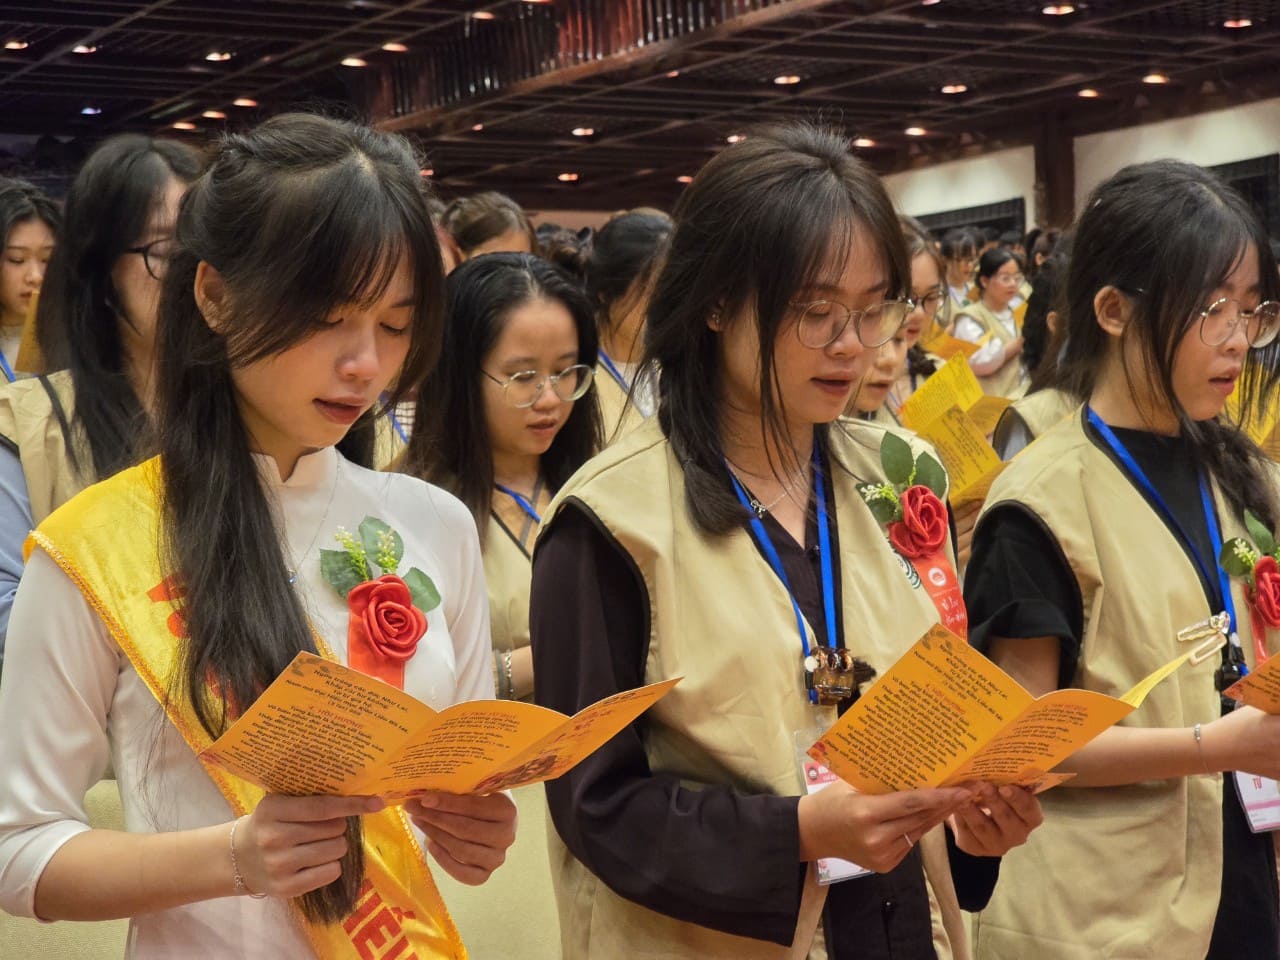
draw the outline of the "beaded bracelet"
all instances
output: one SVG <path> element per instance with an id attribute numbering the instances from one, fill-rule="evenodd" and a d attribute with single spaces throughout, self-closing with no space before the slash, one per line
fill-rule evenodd
<path id="1" fill-rule="evenodd" d="M 254 893 L 249 890 L 239 870 L 235 846 L 235 834 L 242 817 L 234 821 L 231 827 L 229 838 L 229 846 L 235 891 L 237 895 L 247 895 L 253 899 L 262 899 L 266 898 L 266 893 Z"/>

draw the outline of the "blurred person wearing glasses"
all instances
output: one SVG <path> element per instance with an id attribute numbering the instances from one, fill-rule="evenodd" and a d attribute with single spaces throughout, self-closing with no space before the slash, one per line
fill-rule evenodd
<path id="1" fill-rule="evenodd" d="M 10 609 L 23 568 L 22 545 L 29 531 L 81 489 L 151 455 L 150 411 L 153 391 L 153 348 L 160 287 L 173 246 L 173 233 L 179 200 L 203 167 L 199 153 L 182 143 L 130 134 L 108 139 L 89 156 L 73 181 L 65 202 L 61 236 L 47 267 L 35 319 L 41 375 L 0 388 L 0 659 Z"/>
<path id="2" fill-rule="evenodd" d="M 979 258 L 977 284 L 980 294 L 978 300 L 965 306 L 956 317 L 953 334 L 958 339 L 979 345 L 979 350 L 968 359 L 986 394 L 1016 399 L 1025 392 L 1025 372 L 1019 360 L 1024 344 L 1011 305 L 1025 279 L 1021 261 L 1012 251 L 997 247 L 989 250 Z"/>
<path id="3" fill-rule="evenodd" d="M 448 312 L 442 362 L 420 388 L 412 435 L 400 469 L 447 488 L 469 506 L 480 532 L 489 592 L 497 690 L 502 698 L 529 699 L 534 688 L 528 617 L 532 546 L 545 509 L 560 486 L 601 447 L 600 414 L 592 380 L 598 346 L 594 314 L 585 295 L 566 273 L 534 255 L 517 253 L 486 254 L 463 263 L 448 278 Z"/>

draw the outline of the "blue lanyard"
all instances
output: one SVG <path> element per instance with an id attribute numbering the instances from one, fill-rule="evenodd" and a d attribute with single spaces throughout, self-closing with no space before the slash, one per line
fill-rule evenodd
<path id="1" fill-rule="evenodd" d="M 826 484 L 816 446 L 813 457 L 822 586 L 828 648 L 836 649 L 836 620 L 833 564 L 830 540 L 830 524 L 827 503 Z M 810 650 L 803 615 L 793 593 L 776 549 L 759 516 L 752 507 L 744 489 L 731 470 L 730 476 L 738 501 L 751 513 L 750 530 L 772 569 L 781 582 L 791 601 L 804 656 L 808 657 Z M 817 702 L 817 690 L 810 689 L 809 694 L 811 702 Z"/>
<path id="2" fill-rule="evenodd" d="M 395 413 L 393 407 L 387 407 L 386 414 L 393 428 L 402 442 L 407 445 L 409 441 L 407 434 Z M 385 403 L 386 398 L 385 394 L 381 399 Z"/>
<path id="3" fill-rule="evenodd" d="M 598 353 L 599 360 L 605 367 L 607 371 L 623 390 L 629 394 L 631 386 L 612 360 L 605 351 L 601 349 Z"/>
<path id="4" fill-rule="evenodd" d="M 4 356 L 2 351 L 0 351 L 0 368 L 9 382 L 12 383 L 16 381 L 16 376 L 10 365 Z"/>
<path id="5" fill-rule="evenodd" d="M 516 491 L 501 484 L 495 483 L 495 487 L 512 498 L 527 516 L 528 515 L 534 522 L 541 523 L 541 519 L 532 503 L 525 497 Z"/>
<path id="6" fill-rule="evenodd" d="M 1176 530 L 1194 558 L 1196 564 L 1207 583 L 1217 582 L 1221 607 L 1230 616 L 1230 628 L 1234 645 L 1237 632 L 1237 621 L 1228 574 L 1216 561 L 1222 550 L 1222 537 L 1209 489 L 1203 473 L 1199 477 L 1200 495 L 1211 546 L 1214 551 L 1212 563 L 1208 563 L 1139 465 L 1112 430 L 1090 407 L 1087 415 L 1090 423 L 1121 461 L 1127 471 L 1158 506 Z"/>

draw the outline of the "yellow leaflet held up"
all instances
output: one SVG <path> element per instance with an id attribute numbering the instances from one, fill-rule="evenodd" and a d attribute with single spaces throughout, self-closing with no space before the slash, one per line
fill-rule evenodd
<path id="1" fill-rule="evenodd" d="M 1151 689 L 1195 654 L 1193 650 L 1152 673 L 1119 700 L 1087 690 L 1063 689 L 1035 698 L 988 659 L 940 625 L 935 625 L 880 678 L 811 748 L 809 754 L 862 793 L 872 794 L 982 780 L 997 784 L 1014 784 L 1043 790 L 1069 779 L 1071 775 L 1050 773 L 1054 767 L 1139 706 Z"/>
<path id="2" fill-rule="evenodd" d="M 993 482 L 1006 467 L 971 417 L 954 405 L 918 431 L 919 435 L 933 444 L 948 474 L 951 484 L 949 499 L 954 506 L 985 500 Z"/>
<path id="3" fill-rule="evenodd" d="M 954 406 L 966 411 L 981 400 L 985 395 L 965 357 L 954 356 L 927 379 L 903 404 L 902 413 L 904 425 L 917 432 Z"/>
<path id="4" fill-rule="evenodd" d="M 272 792 L 293 795 L 379 796 L 394 802 L 430 789 L 454 793 L 492 792 L 559 777 L 595 751 L 674 687 L 678 678 L 617 694 L 580 711 L 571 718 L 545 708 L 513 701 L 487 700 L 458 703 L 439 713 L 397 688 L 342 665 L 301 652 L 243 716 L 202 754 L 202 759 Z"/>
<path id="5" fill-rule="evenodd" d="M 1246 676 L 1224 691 L 1225 695 L 1269 714 L 1280 714 L 1280 656 L 1271 656 Z"/>
<path id="6" fill-rule="evenodd" d="M 980 349 L 980 345 L 955 338 L 939 327 L 935 327 L 931 335 L 927 334 L 920 339 L 921 346 L 927 353 L 935 355 L 946 362 L 957 356 L 967 359 Z"/>

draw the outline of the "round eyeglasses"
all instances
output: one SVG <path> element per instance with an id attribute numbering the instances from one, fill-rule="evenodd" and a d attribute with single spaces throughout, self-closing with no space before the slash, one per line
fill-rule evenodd
<path id="1" fill-rule="evenodd" d="M 522 409 L 532 407 L 548 386 L 561 402 L 571 402 L 581 398 L 588 390 L 593 382 L 594 368 L 583 363 L 566 368 L 558 374 L 544 376 L 536 371 L 522 371 L 502 380 L 482 370 L 483 374 L 501 387 L 506 402 L 511 406 Z"/>
<path id="2" fill-rule="evenodd" d="M 1243 310 L 1239 301 L 1233 298 L 1223 298 L 1216 301 L 1199 314 L 1199 331 L 1202 342 L 1209 346 L 1219 346 L 1231 338 L 1242 323 L 1250 348 L 1261 348 L 1269 345 L 1280 331 L 1280 302 L 1271 301 L 1263 302 L 1252 310 Z"/>
<path id="3" fill-rule="evenodd" d="M 911 299 L 912 308 L 921 310 L 925 317 L 929 319 L 935 319 L 939 313 L 946 294 L 943 289 L 939 288 L 919 297 Z"/>
<path id="4" fill-rule="evenodd" d="M 838 340 L 852 322 L 858 340 L 864 347 L 875 348 L 883 345 L 899 330 L 914 307 L 910 300 L 887 300 L 861 310 L 852 310 L 834 301 L 820 301 L 795 305 L 801 314 L 796 326 L 798 338 L 804 346 L 815 349 L 823 349 Z"/>
<path id="5" fill-rule="evenodd" d="M 125 252 L 142 256 L 145 268 L 150 276 L 156 280 L 162 280 L 167 272 L 169 261 L 176 248 L 176 243 L 173 237 L 164 237 L 139 246 L 127 248 Z"/>

